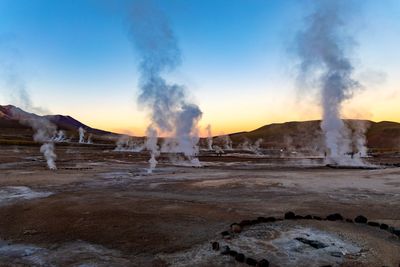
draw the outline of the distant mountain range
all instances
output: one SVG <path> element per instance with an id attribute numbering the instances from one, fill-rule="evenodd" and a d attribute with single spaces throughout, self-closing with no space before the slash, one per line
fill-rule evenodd
<path id="1" fill-rule="evenodd" d="M 44 118 L 56 125 L 58 129 L 68 131 L 77 131 L 81 127 L 87 131 L 85 132 L 99 135 L 109 135 L 114 133 L 106 131 L 93 128 L 90 127 L 69 116 L 59 115 L 50 115 L 40 116 L 33 113 L 29 113 L 19 108 L 12 105 L 6 105 L 4 106 L 0 105 L 0 128 L 29 128 L 29 126 L 22 125 L 20 122 L 22 120 L 32 118 Z"/>
<path id="2" fill-rule="evenodd" d="M 252 131 L 246 132 L 241 132 L 229 134 L 234 146 L 247 141 L 251 143 L 261 138 L 263 138 L 262 147 L 269 148 L 306 149 L 310 149 L 317 150 L 323 146 L 323 137 L 320 125 L 321 121 L 315 120 L 312 121 L 277 123 L 266 125 Z M 57 128 L 71 133 L 77 133 L 80 126 L 88 132 L 99 137 L 118 137 L 119 134 L 92 128 L 69 116 L 65 115 L 53 115 L 39 116 L 35 114 L 26 112 L 19 108 L 11 105 L 0 106 L 0 140 L 6 136 L 17 135 L 21 132 L 25 132 L 28 137 L 29 126 L 25 126 L 20 123 L 21 119 L 32 117 L 41 117 L 47 119 L 57 126 Z M 400 149 L 400 123 L 386 121 L 376 122 L 365 120 L 344 120 L 353 133 L 357 130 L 365 127 L 368 147 L 378 149 Z M 205 146 L 206 140 L 202 138 L 201 143 Z M 218 138 L 214 138 L 216 144 Z"/>

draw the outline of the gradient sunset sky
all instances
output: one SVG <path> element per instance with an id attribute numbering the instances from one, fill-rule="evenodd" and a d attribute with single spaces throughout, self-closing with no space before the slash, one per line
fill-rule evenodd
<path id="1" fill-rule="evenodd" d="M 317 92 L 296 86 L 296 58 L 293 51 L 293 41 L 298 31 L 304 27 L 304 17 L 312 12 L 313 1 L 303 0 L 164 0 L 155 2 L 169 19 L 182 51 L 182 63 L 167 79 L 185 85 L 192 100 L 199 105 L 203 112 L 201 127 L 211 124 L 214 134 L 251 130 L 266 124 L 277 122 L 317 119 L 321 117 Z M 92 127 L 119 132 L 127 132 L 142 136 L 149 121 L 146 110 L 140 109 L 137 104 L 138 86 L 138 55 L 129 39 L 127 15 L 130 7 L 129 1 L 85 0 L 0 0 L 0 60 L 10 61 L 23 80 L 35 105 L 45 108 L 53 114 L 67 114 Z M 344 118 L 362 118 L 377 121 L 385 120 L 400 121 L 400 0 L 348 0 L 350 16 L 346 26 L 356 42 L 351 54 L 355 68 L 355 76 L 363 85 L 364 89 L 356 92 L 352 100 L 346 102 L 343 114 Z M 6 84 L 0 80 L 0 104 L 19 104 Z"/>

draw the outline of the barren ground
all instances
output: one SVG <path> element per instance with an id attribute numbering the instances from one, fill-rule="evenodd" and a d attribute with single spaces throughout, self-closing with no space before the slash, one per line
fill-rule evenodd
<path id="1" fill-rule="evenodd" d="M 276 159 L 235 154 L 230 156 L 217 157 L 210 155 L 200 156 L 204 168 L 193 168 L 171 163 L 169 157 L 164 157 L 153 174 L 146 174 L 148 154 L 143 153 L 114 152 L 111 147 L 95 146 L 87 147 L 57 146 L 58 162 L 58 171 L 50 171 L 45 168 L 45 163 L 37 147 L 25 147 L 3 146 L 0 150 L 0 266 L 247 266 L 210 249 L 210 241 L 218 241 L 257 259 L 268 258 L 273 266 L 398 266 L 400 262 L 400 240 L 392 234 L 371 226 L 336 222 L 299 220 L 278 222 L 251 227 L 229 240 L 222 240 L 220 232 L 228 229 L 231 223 L 263 216 L 283 217 L 284 212 L 292 211 L 297 214 L 325 216 L 339 211 L 346 219 L 362 214 L 370 220 L 400 228 L 400 168 L 390 168 L 371 170 L 332 169 L 322 166 L 321 159 Z M 325 242 L 340 244 L 343 254 L 333 257 L 327 249 L 313 249 L 294 240 L 298 236 L 307 236 Z M 400 158 L 382 158 L 381 161 L 399 163 Z"/>

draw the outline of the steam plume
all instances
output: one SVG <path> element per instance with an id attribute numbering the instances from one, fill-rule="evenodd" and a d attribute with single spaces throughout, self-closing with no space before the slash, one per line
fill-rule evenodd
<path id="1" fill-rule="evenodd" d="M 317 81 L 321 96 L 321 103 L 323 111 L 323 117 L 321 127 L 323 131 L 327 150 L 327 157 L 328 163 L 343 164 L 348 164 L 348 158 L 344 155 L 351 152 L 351 141 L 349 130 L 341 119 L 341 111 L 343 102 L 347 99 L 351 98 L 354 90 L 360 87 L 360 83 L 352 78 L 353 68 L 350 58 L 346 53 L 349 47 L 353 44 L 353 40 L 344 33 L 344 23 L 346 19 L 343 15 L 347 12 L 343 7 L 345 1 L 328 0 L 330 1 L 316 1 L 316 10 L 306 20 L 307 25 L 304 31 L 300 32 L 297 37 L 297 52 L 301 62 L 299 79 L 306 84 L 308 79 Z"/>
<path id="2" fill-rule="evenodd" d="M 211 126 L 209 123 L 206 128 L 207 132 L 207 140 L 208 150 L 213 150 L 213 146 L 212 148 L 213 143 L 213 139 L 212 135 Z"/>
<path id="3" fill-rule="evenodd" d="M 3 56 L 5 57 L 0 57 L 0 73 L 5 83 L 6 90 L 10 92 L 12 102 L 27 111 L 42 114 L 46 112 L 46 110 L 42 108 L 33 105 L 33 103 L 27 89 L 26 83 L 22 76 L 21 76 L 16 64 L 19 53 L 18 49 L 14 48 L 13 47 L 11 57 Z M 21 123 L 30 126 L 34 132 L 33 140 L 42 144 L 40 151 L 45 157 L 49 169 L 56 169 L 56 165 L 55 163 L 56 157 L 54 144 L 52 138 L 56 132 L 56 126 L 47 119 L 46 118 L 24 112 L 18 108 L 12 108 L 11 112 Z M 4 44 L 5 40 L 0 35 L 0 45 Z"/>
<path id="4" fill-rule="evenodd" d="M 85 144 L 85 136 L 86 130 L 81 127 L 80 126 L 78 130 L 79 134 L 79 143 L 83 144 L 84 142 Z"/>
<path id="5" fill-rule="evenodd" d="M 141 59 L 139 67 L 140 73 L 140 82 L 139 80 L 140 94 L 138 100 L 139 104 L 146 106 L 150 110 L 151 124 L 148 128 L 148 138 L 146 146 L 151 152 L 150 171 L 154 168 L 157 162 L 155 158 L 159 155 L 157 141 L 158 133 L 166 134 L 173 137 L 170 141 L 171 152 L 183 153 L 193 164 L 198 164 L 197 156 L 198 148 L 197 144 L 198 142 L 197 124 L 202 115 L 202 113 L 198 106 L 188 101 L 186 95 L 184 86 L 167 82 L 164 76 L 166 72 L 173 70 L 179 65 L 181 58 L 181 54 L 174 34 L 167 19 L 161 11 L 155 8 L 151 1 L 139 1 L 134 4 L 132 12 L 130 32 L 135 47 L 139 53 Z"/>

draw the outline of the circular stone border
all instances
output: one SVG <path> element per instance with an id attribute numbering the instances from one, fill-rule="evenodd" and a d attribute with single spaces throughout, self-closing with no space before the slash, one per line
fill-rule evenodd
<path id="1" fill-rule="evenodd" d="M 367 217 L 360 215 L 356 216 L 354 219 L 344 218 L 340 213 L 336 213 L 330 214 L 324 218 L 319 216 L 309 215 L 304 216 L 298 215 L 291 211 L 285 213 L 283 218 L 269 217 L 259 217 L 253 220 L 244 220 L 239 223 L 232 223 L 229 230 L 221 232 L 222 237 L 225 239 L 230 239 L 232 233 L 239 234 L 246 227 L 262 223 L 269 223 L 286 220 L 307 220 L 330 221 L 344 221 L 348 223 L 352 223 L 362 225 L 367 225 L 371 227 L 375 227 L 386 231 L 400 238 L 400 228 L 396 228 L 383 223 L 372 221 L 368 221 Z M 220 248 L 219 242 L 215 241 L 211 242 L 211 246 L 214 251 L 221 251 L 221 255 L 228 255 L 234 257 L 237 262 L 245 263 L 250 266 L 263 267 L 269 267 L 270 262 L 266 259 L 256 260 L 250 257 L 246 257 L 243 253 L 238 252 L 234 250 L 231 250 L 229 246 L 225 246 Z"/>

